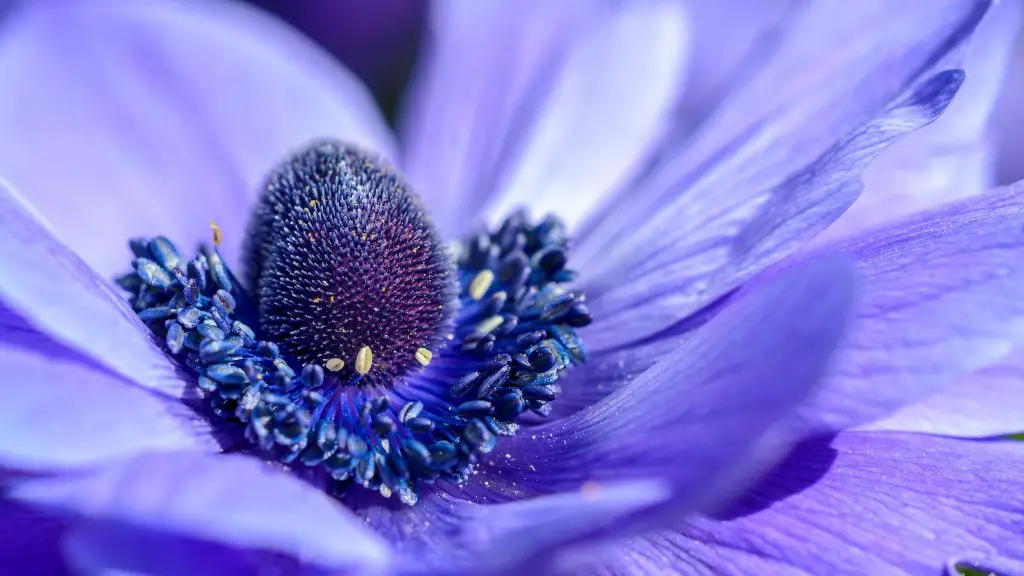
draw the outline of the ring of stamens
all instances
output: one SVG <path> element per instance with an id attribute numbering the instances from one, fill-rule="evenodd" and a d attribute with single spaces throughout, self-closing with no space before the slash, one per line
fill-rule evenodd
<path id="1" fill-rule="evenodd" d="M 517 433 L 519 416 L 529 411 L 546 417 L 561 390 L 557 380 L 565 369 L 585 361 L 585 351 L 574 329 L 591 322 L 582 295 L 560 287 L 574 277 L 567 267 L 567 240 L 563 225 L 553 217 L 532 225 L 522 213 L 511 215 L 496 231 L 479 234 L 458 246 L 457 272 L 461 302 L 451 343 L 437 351 L 417 349 L 414 361 L 431 370 L 428 381 L 408 376 L 408 387 L 397 382 L 390 390 L 353 386 L 371 368 L 374 351 L 365 346 L 352 358 L 331 358 L 324 364 L 299 362 L 282 354 L 277 343 L 259 339 L 247 320 L 252 317 L 252 301 L 215 248 L 202 247 L 199 255 L 187 262 L 170 241 L 163 237 L 131 241 L 134 271 L 118 279 L 137 314 L 166 344 L 170 352 L 197 375 L 197 389 L 217 416 L 244 426 L 246 436 L 265 456 L 291 465 L 321 470 L 332 479 L 333 492 L 340 495 L 353 483 L 414 505 L 419 485 L 440 480 L 465 482 L 482 455 L 492 452 L 499 437 Z M 355 367 L 351 381 L 334 382 L 346 364 Z M 442 387 L 426 385 L 441 379 L 448 383 Z"/>

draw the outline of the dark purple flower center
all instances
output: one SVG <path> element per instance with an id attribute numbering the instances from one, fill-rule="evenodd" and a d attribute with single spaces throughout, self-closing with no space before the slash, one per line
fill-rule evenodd
<path id="1" fill-rule="evenodd" d="M 370 358 L 370 368 L 360 381 L 372 385 L 390 385 L 422 359 L 433 354 L 452 328 L 448 320 L 456 303 L 457 289 L 452 262 L 421 204 L 396 173 L 360 151 L 325 142 L 305 150 L 278 167 L 269 179 L 250 226 L 247 256 L 249 280 L 259 311 L 259 327 L 265 337 L 278 343 L 282 352 L 304 363 L 317 363 L 340 372 L 342 377 L 355 378 L 359 351 Z"/>
<path id="2" fill-rule="evenodd" d="M 250 227 L 246 245 L 250 292 L 232 273 L 214 246 L 187 261 L 166 237 L 130 241 L 134 270 L 118 279 L 139 317 L 165 342 L 169 351 L 197 378 L 197 392 L 221 420 L 244 427 L 246 437 L 261 455 L 307 471 L 303 475 L 322 480 L 332 493 L 340 495 L 355 485 L 415 504 L 419 487 L 437 481 L 466 482 L 482 456 L 493 450 L 499 437 L 516 434 L 523 413 L 547 416 L 561 389 L 559 379 L 566 369 L 585 361 L 585 352 L 575 329 L 591 322 L 583 295 L 561 287 L 575 276 L 568 268 L 568 239 L 563 225 L 552 216 L 534 224 L 522 213 L 511 214 L 497 230 L 480 232 L 460 244 L 451 260 L 421 206 L 396 174 L 366 155 L 340 144 L 321 143 L 300 151 L 271 175 Z"/>

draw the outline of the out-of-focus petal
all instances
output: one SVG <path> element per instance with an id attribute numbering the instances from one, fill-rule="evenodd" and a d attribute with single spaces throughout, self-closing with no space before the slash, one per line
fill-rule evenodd
<path id="1" fill-rule="evenodd" d="M 739 504 L 719 518 L 695 521 L 679 529 L 633 540 L 618 556 L 617 564 L 605 567 L 615 574 L 747 575 L 752 574 L 861 576 L 865 574 L 908 574 L 926 576 L 941 575 L 949 559 L 966 555 L 1024 559 L 1024 498 L 1020 490 L 1020 470 L 1024 463 L 1024 442 L 980 442 L 924 436 L 877 433 L 846 433 L 832 441 L 818 440 L 803 444 Z"/>
<path id="2" fill-rule="evenodd" d="M 181 396 L 188 380 L 153 340 L 150 332 L 108 282 L 101 278 L 72 251 L 52 234 L 20 197 L 0 183 L 0 279 L 0 298 L 4 308 L 35 329 L 90 358 L 98 364 L 141 386 L 174 396 Z M 12 322 L 4 322 L 4 340 L 11 340 Z"/>
<path id="3" fill-rule="evenodd" d="M 1024 432 L 1024 401 L 1016 400 L 1024 397 L 1024 349 L 1018 347 L 1007 357 L 968 376 L 962 378 L 936 395 L 905 407 L 888 417 L 865 425 L 861 429 L 870 430 L 916 432 L 978 438 L 1002 436 Z"/>
<path id="4" fill-rule="evenodd" d="M 0 541 L 4 542 L 0 549 L 0 564 L 8 573 L 19 574 L 42 574 L 60 576 L 67 573 L 62 560 L 60 550 L 60 540 L 65 529 L 65 522 L 9 500 L 0 499 Z"/>
<path id="5" fill-rule="evenodd" d="M 614 315 L 648 318 L 647 335 L 703 306 L 820 232 L 851 204 L 860 190 L 859 173 L 871 158 L 895 139 L 931 121 L 946 107 L 960 80 L 954 72 L 927 75 L 934 64 L 963 42 L 988 8 L 987 0 L 951 0 L 921 4 L 874 1 L 836 5 L 808 2 L 772 61 L 725 104 L 695 139 L 664 149 L 644 180 L 626 187 L 580 231 L 574 258 L 585 279 L 595 317 L 607 318 L 615 326 Z"/>
<path id="6" fill-rule="evenodd" d="M 849 334 L 836 358 L 832 377 L 804 414 L 812 428 L 840 429 L 879 418 L 903 406 L 933 395 L 957 380 L 1006 356 L 1024 340 L 1024 183 L 946 206 L 843 245 L 856 256 L 865 288 Z"/>
<path id="7" fill-rule="evenodd" d="M 156 536 L 180 537 L 243 550 L 278 552 L 325 567 L 342 569 L 357 567 L 367 570 L 378 569 L 388 562 L 388 545 L 367 529 L 342 506 L 323 491 L 251 457 L 234 455 L 209 455 L 181 452 L 150 452 L 70 475 L 15 481 L 8 494 L 10 498 L 70 519 L 98 523 L 94 526 L 119 525 L 135 529 L 121 531 L 126 535 L 145 531 L 155 536 L 149 542 L 161 542 Z M 123 550 L 123 555 L 144 558 L 145 550 Z"/>
<path id="8" fill-rule="evenodd" d="M 578 220 L 594 202 L 633 172 L 660 134 L 679 88 L 687 34 L 681 8 L 676 2 L 652 1 L 621 4 L 607 1 L 534 2 L 526 9 L 520 2 L 462 2 L 449 0 L 434 3 L 425 62 L 413 86 L 405 121 L 407 170 L 436 213 L 436 220 L 446 234 L 456 235 L 467 231 L 483 208 L 491 217 L 523 203 L 539 214 L 556 208 L 570 222 Z"/>
<path id="9" fill-rule="evenodd" d="M 705 121 L 733 90 L 741 89 L 744 82 L 771 58 L 774 48 L 792 23 L 798 2 L 794 0 L 719 0 L 712 2 L 697 0 L 682 0 L 693 29 L 692 54 L 685 93 L 677 114 L 677 136 L 685 138 L 694 127 Z"/>
<path id="10" fill-rule="evenodd" d="M 677 504 L 700 508 L 719 498 L 766 459 L 782 440 L 777 425 L 796 410 L 818 383 L 846 325 L 853 302 L 853 277 L 844 258 L 824 258 L 783 275 L 726 309 L 639 377 L 601 402 L 574 415 L 513 437 L 502 450 L 511 456 L 490 461 L 487 479 L 495 490 L 521 490 L 525 487 L 541 492 L 573 489 L 589 481 L 662 478 L 671 484 Z"/>
<path id="11" fill-rule="evenodd" d="M 422 0 L 376 0 L 372 3 L 361 0 L 305 0 L 301 2 L 290 0 L 251 0 L 256 4 L 268 9 L 296 26 L 326 48 L 370 85 L 389 89 L 392 83 L 398 80 L 401 73 L 406 72 L 413 56 L 428 3 Z"/>
<path id="12" fill-rule="evenodd" d="M 140 388 L 134 384 L 97 366 L 91 366 L 84 362 L 36 354 L 6 341 L 0 344 L 0 366 L 4 367 L 4 376 L 0 383 L 4 401 L 0 403 L 0 467 L 21 470 L 42 470 L 59 469 L 156 449 L 184 449 L 217 451 L 218 447 L 199 418 L 178 401 Z"/>
<path id="13" fill-rule="evenodd" d="M 726 206 L 718 214 L 730 222 L 726 233 L 717 220 L 693 219 L 694 226 L 680 226 L 676 220 L 669 231 L 654 224 L 636 231 L 637 238 L 627 241 L 634 254 L 646 254 L 645 259 L 618 260 L 620 268 L 609 268 L 602 259 L 600 269 L 581 269 L 593 316 L 601 320 L 582 332 L 593 350 L 613 349 L 644 338 L 675 323 L 724 295 L 757 273 L 792 252 L 838 217 L 860 193 L 859 173 L 866 163 L 894 140 L 935 119 L 949 103 L 963 79 L 962 71 L 953 70 L 931 76 L 876 118 L 854 132 L 813 163 L 766 192 L 759 207 L 740 224 Z M 661 229 L 661 237 L 647 238 L 647 230 Z M 648 246 L 660 245 L 659 251 L 648 253 Z M 616 262 L 616 257 L 610 253 L 607 262 Z"/>
<path id="14" fill-rule="evenodd" d="M 125 242 L 129 237 L 164 234 L 190 251 L 196 242 L 209 239 L 208 221 L 217 220 L 225 232 L 225 255 L 232 261 L 242 239 L 249 207 L 268 171 L 293 149 L 315 138 L 331 137 L 355 142 L 395 158 L 391 137 L 368 92 L 326 53 L 295 31 L 255 9 L 240 3 L 156 0 L 144 2 L 24 2 L 5 22 L 0 44 L 0 136 L 0 173 L 24 193 L 72 247 L 105 278 L 125 268 Z"/>
<path id="15" fill-rule="evenodd" d="M 1020 105 L 1024 97 L 1024 34 L 1018 40 L 1000 96 L 995 105 L 993 129 L 995 144 L 997 151 L 997 183 L 1008 184 L 1024 178 L 1024 132 L 1020 128 L 1024 123 L 1024 106 Z"/>
<path id="16" fill-rule="evenodd" d="M 995 180 L 990 120 L 993 108 L 1007 70 L 1023 17 L 1021 0 L 999 0 L 985 16 L 966 48 L 966 55 L 954 59 L 968 72 L 966 80 L 947 110 L 939 119 L 884 151 L 864 172 L 864 191 L 850 209 L 813 241 L 820 242 L 846 235 L 950 201 L 981 193 L 991 188 Z"/>

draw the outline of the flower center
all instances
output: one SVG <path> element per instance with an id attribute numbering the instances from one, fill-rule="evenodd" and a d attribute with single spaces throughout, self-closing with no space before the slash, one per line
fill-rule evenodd
<path id="1" fill-rule="evenodd" d="M 273 172 L 250 226 L 246 251 L 251 295 L 231 272 L 216 249 L 221 233 L 214 227 L 214 247 L 187 261 L 166 237 L 130 241 L 134 271 L 118 279 L 139 317 L 166 343 L 169 351 L 196 377 L 198 394 L 209 402 L 215 416 L 240 427 L 262 457 L 281 461 L 321 481 L 337 496 L 356 485 L 415 504 L 419 486 L 437 481 L 466 482 L 481 456 L 493 450 L 499 436 L 516 435 L 520 416 L 528 411 L 546 417 L 561 390 L 558 380 L 567 368 L 585 361 L 585 351 L 574 330 L 591 322 L 582 295 L 560 287 L 574 277 L 568 268 L 568 239 L 563 225 L 553 216 L 534 224 L 522 212 L 510 215 L 497 230 L 480 233 L 459 244 L 453 264 L 417 200 L 395 174 L 359 152 L 338 144 L 320 143 L 301 152 Z"/>
<path id="2" fill-rule="evenodd" d="M 446 321 L 457 297 L 453 266 L 426 213 L 398 175 L 359 151 L 325 142 L 305 150 L 283 164 L 271 175 L 250 226 L 247 254 L 249 281 L 258 305 L 259 327 L 265 337 L 278 343 L 282 352 L 304 363 L 321 364 L 350 378 L 362 373 L 364 383 L 388 386 L 424 358 L 432 355 L 452 327 Z"/>

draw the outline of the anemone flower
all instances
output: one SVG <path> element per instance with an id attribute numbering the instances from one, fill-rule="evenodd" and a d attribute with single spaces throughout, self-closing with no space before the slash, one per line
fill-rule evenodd
<path id="1" fill-rule="evenodd" d="M 3 564 L 22 572 L 247 573 L 506 573 L 591 570 L 597 560 L 611 573 L 935 572 L 962 559 L 1008 564 L 1019 554 L 1021 445 L 897 433 L 907 420 L 878 421 L 1003 357 L 1024 340 L 1023 189 L 1014 187 L 940 206 L 865 234 L 854 219 L 829 242 L 797 251 L 855 202 L 866 163 L 890 144 L 938 118 L 961 86 L 963 50 L 990 3 L 802 5 L 787 14 L 705 114 L 686 104 L 685 63 L 715 42 L 673 2 L 469 3 L 434 3 L 424 57 L 396 143 L 359 83 L 301 36 L 242 4 L 154 1 L 143 3 L 23 3 L 9 15 L 0 38 L 0 128 L 9 135 L 0 151 L 0 255 L 4 384 L 0 457 L 5 471 Z M 864 191 L 862 201 L 885 193 L 950 141 L 975 142 L 978 121 L 942 123 Z M 983 64 L 1013 35 L 1004 13 L 972 49 Z M 984 68 L 967 101 L 983 108 L 1000 72 Z M 937 202 L 901 185 L 918 208 Z M 858 425 L 877 426 L 876 432 L 834 433 Z M 966 193 L 959 180 L 944 197 Z"/>

